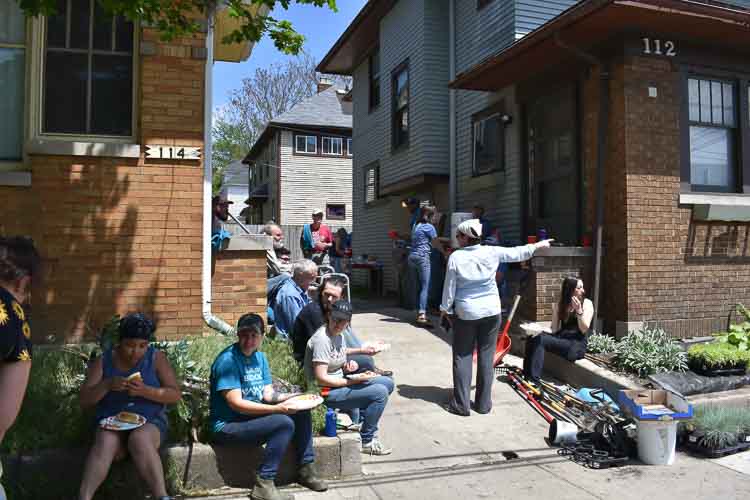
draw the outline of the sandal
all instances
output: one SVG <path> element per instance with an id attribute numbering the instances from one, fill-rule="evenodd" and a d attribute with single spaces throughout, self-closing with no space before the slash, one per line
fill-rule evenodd
<path id="1" fill-rule="evenodd" d="M 427 318 L 425 313 L 422 313 L 417 315 L 416 322 L 419 324 L 429 324 L 430 322 Z"/>

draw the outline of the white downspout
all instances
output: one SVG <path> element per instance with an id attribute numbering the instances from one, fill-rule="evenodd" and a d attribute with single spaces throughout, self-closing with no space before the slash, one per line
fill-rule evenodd
<path id="1" fill-rule="evenodd" d="M 456 119 L 455 115 L 456 109 L 456 92 L 452 87 L 449 91 L 449 105 L 448 109 L 449 113 L 449 207 L 450 213 L 454 213 L 457 208 L 457 179 L 456 156 Z M 448 81 L 454 81 L 456 72 L 455 55 L 455 0 L 449 0 L 449 77 Z"/>
<path id="2" fill-rule="evenodd" d="M 204 88 L 204 147 L 203 164 L 204 168 L 203 189 L 203 210 L 202 225 L 203 229 L 202 246 L 202 312 L 203 318 L 207 325 L 225 335 L 234 334 L 234 328 L 216 316 L 211 313 L 212 288 L 211 283 L 212 257 L 211 238 L 212 216 L 211 204 L 212 194 L 212 139 L 211 135 L 212 127 L 212 86 L 213 80 L 212 76 L 214 57 L 214 21 L 215 7 L 209 7 L 207 16 L 206 57 Z"/>

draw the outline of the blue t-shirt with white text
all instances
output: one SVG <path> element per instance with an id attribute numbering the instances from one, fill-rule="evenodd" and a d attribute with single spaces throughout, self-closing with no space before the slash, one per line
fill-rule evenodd
<path id="1" fill-rule="evenodd" d="M 248 417 L 238 413 L 230 408 L 222 392 L 235 389 L 241 389 L 243 400 L 262 403 L 263 387 L 272 384 L 270 368 L 265 354 L 258 351 L 249 356 L 244 355 L 236 343 L 225 349 L 218 355 L 211 368 L 210 383 L 210 421 L 213 432 L 218 432 L 229 422 L 243 420 Z"/>

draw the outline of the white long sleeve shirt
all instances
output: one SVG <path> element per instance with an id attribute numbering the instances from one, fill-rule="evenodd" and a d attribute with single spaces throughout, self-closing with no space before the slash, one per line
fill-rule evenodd
<path id="1" fill-rule="evenodd" d="M 453 252 L 449 259 L 445 278 L 442 302 L 440 309 L 450 314 L 456 314 L 461 320 L 474 320 L 501 314 L 501 303 L 495 279 L 496 272 L 501 262 L 521 262 L 531 258 L 536 248 L 532 243 L 527 245 L 509 248 L 502 247 L 474 245 L 462 248 Z"/>

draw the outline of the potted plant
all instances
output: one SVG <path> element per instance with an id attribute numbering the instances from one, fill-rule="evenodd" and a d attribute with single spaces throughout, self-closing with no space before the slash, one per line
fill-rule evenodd
<path id="1" fill-rule="evenodd" d="M 741 349 L 727 342 L 715 341 L 711 343 L 695 345 L 690 348 L 688 352 L 688 362 L 690 369 L 697 373 L 708 376 L 735 375 L 741 375 L 745 374 L 750 363 L 750 351 Z"/>
<path id="2" fill-rule="evenodd" d="M 745 450 L 750 448 L 750 442 L 747 442 L 747 437 L 750 433 L 750 413 L 743 408 L 732 408 L 713 406 L 697 407 L 692 421 L 688 423 L 685 427 L 688 434 L 687 441 L 688 448 L 697 453 L 708 457 L 714 458 Z"/>

